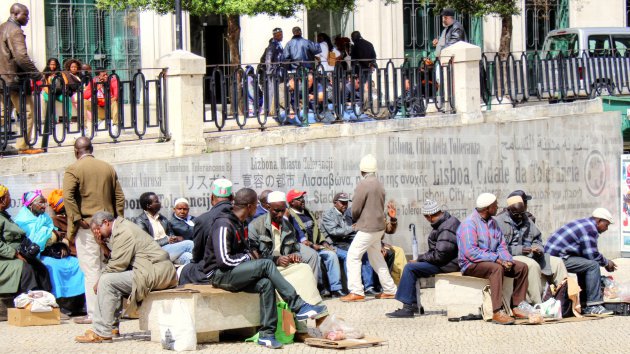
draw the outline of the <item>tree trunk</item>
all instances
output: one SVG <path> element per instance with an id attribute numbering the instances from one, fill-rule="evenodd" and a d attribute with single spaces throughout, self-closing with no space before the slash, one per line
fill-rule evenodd
<path id="1" fill-rule="evenodd" d="M 228 15 L 228 29 L 227 27 L 228 35 L 228 43 L 230 55 L 230 64 L 240 64 L 240 55 L 239 48 L 240 34 L 240 30 L 239 15 Z"/>
<path id="2" fill-rule="evenodd" d="M 240 19 L 239 15 L 227 15 L 228 26 L 227 31 L 228 43 L 228 47 L 230 55 L 230 64 L 233 64 L 228 68 L 227 75 L 238 82 L 242 81 L 240 75 L 234 78 L 233 76 L 236 69 L 241 62 L 239 49 L 240 33 Z M 232 97 L 230 98 L 232 109 L 237 109 L 241 116 L 245 111 L 245 103 L 242 98 L 242 92 L 240 88 L 236 93 L 236 97 Z M 228 88 L 230 97 L 232 95 L 231 88 Z M 234 112 L 230 112 L 231 115 Z"/>
<path id="3" fill-rule="evenodd" d="M 499 54 L 500 60 L 502 64 L 498 66 L 497 71 L 498 78 L 497 83 L 498 84 L 497 91 L 497 98 L 506 96 L 508 93 L 507 89 L 509 84 L 508 82 L 507 69 L 508 71 L 506 60 L 510 52 L 512 33 L 512 15 L 502 15 L 501 17 L 502 21 Z"/>
<path id="4" fill-rule="evenodd" d="M 512 15 L 502 15 L 501 17 L 502 21 L 500 43 L 499 52 L 500 56 L 504 59 L 506 58 L 510 51 L 512 34 L 513 25 L 512 24 Z"/>

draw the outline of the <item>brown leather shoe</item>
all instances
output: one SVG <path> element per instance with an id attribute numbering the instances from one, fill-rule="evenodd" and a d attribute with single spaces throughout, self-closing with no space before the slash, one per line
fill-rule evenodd
<path id="1" fill-rule="evenodd" d="M 119 328 L 113 328 L 112 331 L 112 337 L 114 338 L 118 338 L 122 335 L 120 335 L 120 331 Z"/>
<path id="2" fill-rule="evenodd" d="M 365 296 L 358 295 L 353 293 L 351 293 L 343 297 L 339 298 L 342 302 L 361 302 L 365 301 Z"/>
<path id="3" fill-rule="evenodd" d="M 527 319 L 530 317 L 525 312 L 518 308 L 513 308 L 512 311 L 514 317 L 518 319 Z"/>
<path id="4" fill-rule="evenodd" d="M 374 296 L 376 297 L 374 298 L 379 299 L 393 299 L 395 298 L 395 294 L 380 293 Z"/>
<path id="5" fill-rule="evenodd" d="M 87 330 L 83 336 L 79 336 L 75 337 L 75 341 L 79 343 L 100 343 L 107 342 L 111 343 L 113 341 L 111 337 L 102 337 L 97 334 L 93 331 L 91 330 Z"/>
<path id="6" fill-rule="evenodd" d="M 500 310 L 500 311 L 494 313 L 492 318 L 492 322 L 498 324 L 505 325 L 509 325 L 514 324 L 514 319 L 506 314 L 504 310 Z"/>
<path id="7" fill-rule="evenodd" d="M 25 149 L 23 150 L 19 150 L 18 153 L 21 154 L 38 154 L 43 153 L 46 151 L 42 149 Z"/>
<path id="8" fill-rule="evenodd" d="M 92 319 L 87 316 L 83 316 L 81 317 L 77 317 L 73 319 L 73 322 L 77 324 L 92 324 Z"/>

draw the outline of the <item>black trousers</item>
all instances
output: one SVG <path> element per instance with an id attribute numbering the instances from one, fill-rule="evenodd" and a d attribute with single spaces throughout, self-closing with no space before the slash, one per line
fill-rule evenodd
<path id="1" fill-rule="evenodd" d="M 18 290 L 18 294 L 30 291 L 31 290 L 42 290 L 50 292 L 52 287 L 48 271 L 45 265 L 37 259 L 32 259 L 24 263 L 20 279 L 20 284 Z"/>
<path id="2" fill-rule="evenodd" d="M 212 286 L 233 292 L 237 292 L 260 293 L 260 314 L 262 327 L 259 332 L 261 337 L 267 337 L 275 335 L 277 323 L 276 290 L 295 314 L 305 303 L 297 294 L 295 290 L 285 279 L 277 269 L 276 265 L 270 259 L 259 259 L 242 263 L 234 268 L 227 270 L 216 270 L 212 278 Z"/>

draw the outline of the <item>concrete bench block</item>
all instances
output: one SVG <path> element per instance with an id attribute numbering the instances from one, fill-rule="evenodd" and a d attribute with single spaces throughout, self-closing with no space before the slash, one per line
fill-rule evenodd
<path id="1" fill-rule="evenodd" d="M 259 295 L 241 292 L 235 293 L 215 288 L 209 285 L 187 285 L 182 288 L 151 292 L 143 302 L 140 308 L 140 330 L 150 330 L 152 341 L 160 342 L 159 320 L 161 313 L 172 305 L 174 300 L 181 300 L 187 305 L 195 325 L 198 343 L 213 342 L 218 342 L 220 331 L 255 327 L 260 326 L 260 318 Z"/>
<path id="2" fill-rule="evenodd" d="M 487 279 L 465 276 L 458 272 L 439 274 L 435 276 L 435 303 L 446 307 L 447 315 L 450 318 L 459 317 L 471 314 L 481 314 L 481 306 L 483 302 L 482 290 L 490 283 Z M 513 290 L 513 278 L 504 277 L 503 288 L 503 296 L 509 304 Z"/>

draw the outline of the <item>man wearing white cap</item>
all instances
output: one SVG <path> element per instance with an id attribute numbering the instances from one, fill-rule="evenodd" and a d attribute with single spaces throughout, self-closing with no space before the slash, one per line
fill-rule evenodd
<path id="1" fill-rule="evenodd" d="M 181 236 L 188 241 L 193 239 L 194 216 L 189 215 L 189 201 L 185 198 L 179 198 L 174 202 L 173 212 L 170 220 L 172 229 L 175 234 Z"/>
<path id="2" fill-rule="evenodd" d="M 591 217 L 575 220 L 563 226 L 551 235 L 545 247 L 545 251 L 554 256 L 561 257 L 568 271 L 578 275 L 578 282 L 582 291 L 580 298 L 587 305 L 583 309 L 583 315 L 599 316 L 611 315 L 612 311 L 608 310 L 602 306 L 603 300 L 601 291 L 600 266 L 605 267 L 606 271 L 613 272 L 616 268 L 616 264 L 611 260 L 607 260 L 598 250 L 597 242 L 600 234 L 606 231 L 613 222 L 612 214 L 604 208 L 597 208 L 593 212 Z"/>
<path id="3" fill-rule="evenodd" d="M 503 276 L 514 278 L 514 288 L 511 299 L 512 312 L 516 318 L 528 318 L 526 314 L 517 307 L 526 297 L 528 283 L 527 279 L 528 273 L 527 265 L 513 259 L 507 248 L 503 235 L 496 222 L 492 217 L 496 215 L 498 208 L 497 197 L 490 193 L 481 193 L 476 200 L 476 208 L 472 213 L 460 226 L 457 232 L 457 237 L 459 260 L 459 264 L 463 275 L 488 279 L 490 283 L 493 312 L 492 322 L 505 325 L 514 323 L 514 319 L 507 314 L 503 308 L 502 302 Z"/>
<path id="4" fill-rule="evenodd" d="M 527 215 L 524 200 L 521 196 L 515 195 L 507 199 L 507 207 L 504 212 L 495 217 L 496 221 L 504 236 L 508 250 L 515 260 L 525 263 L 528 267 L 528 278 L 527 301 L 533 304 L 542 303 L 542 294 L 547 282 L 559 286 L 567 276 L 567 271 L 561 259 L 545 253 L 542 241 L 542 234 L 535 224 Z"/>
<path id="5" fill-rule="evenodd" d="M 352 216 L 357 232 L 349 248 L 346 262 L 349 294 L 339 300 L 346 302 L 365 301 L 365 295 L 361 275 L 361 257 L 367 252 L 370 263 L 377 274 L 383 290 L 381 294 L 376 295 L 376 299 L 394 299 L 397 289 L 381 251 L 381 240 L 386 228 L 384 213 L 385 203 L 385 191 L 383 186 L 376 176 L 377 168 L 377 160 L 373 155 L 369 154 L 362 158 L 360 165 L 361 174 L 363 178 L 356 187 L 353 198 Z"/>
<path id="6" fill-rule="evenodd" d="M 280 272 L 306 302 L 317 305 L 325 306 L 317 287 L 317 280 L 313 271 L 304 258 L 302 250 L 308 250 L 310 255 L 315 257 L 316 262 L 319 263 L 318 256 L 316 252 L 310 248 L 300 244 L 297 239 L 297 232 L 291 223 L 284 216 L 287 210 L 286 197 L 285 193 L 278 191 L 272 191 L 267 196 L 267 213 L 255 219 L 248 225 L 249 243 L 251 250 L 261 258 L 272 260 Z M 308 330 L 305 322 L 297 321 L 296 341 L 302 341 L 308 337 Z M 323 318 L 326 312 L 317 318 Z"/>

